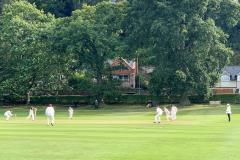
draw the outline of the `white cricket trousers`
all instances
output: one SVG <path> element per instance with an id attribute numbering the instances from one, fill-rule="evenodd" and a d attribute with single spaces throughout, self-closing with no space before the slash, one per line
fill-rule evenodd
<path id="1" fill-rule="evenodd" d="M 28 117 L 29 120 L 30 118 L 34 121 L 35 120 L 35 116 L 34 113 L 30 113 Z"/>
<path id="2" fill-rule="evenodd" d="M 160 118 L 161 114 L 156 114 L 155 119 L 156 124 L 157 123 L 160 122 L 161 119 Z"/>
<path id="3" fill-rule="evenodd" d="M 48 125 L 53 124 L 54 124 L 54 120 L 55 122 L 54 116 L 47 116 L 47 123 Z"/>
<path id="4" fill-rule="evenodd" d="M 9 120 L 11 116 L 7 115 L 5 115 L 5 119 L 8 121 Z"/>
<path id="5" fill-rule="evenodd" d="M 166 114 L 166 118 L 168 122 L 171 118 L 171 115 L 170 114 Z"/>
<path id="6" fill-rule="evenodd" d="M 69 119 L 72 119 L 73 117 L 73 113 L 69 113 Z"/>
<path id="7" fill-rule="evenodd" d="M 176 118 L 176 113 L 174 113 L 170 116 L 172 116 L 172 120 L 176 120 L 177 116 Z"/>

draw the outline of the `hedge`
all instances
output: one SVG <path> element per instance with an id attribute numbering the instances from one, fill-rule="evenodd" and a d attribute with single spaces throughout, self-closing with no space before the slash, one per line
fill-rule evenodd
<path id="1" fill-rule="evenodd" d="M 89 104 L 91 101 L 91 97 L 89 96 L 35 96 L 31 97 L 31 103 L 34 104 L 50 104 L 48 103 L 57 104 L 72 104 L 76 103 L 83 104 Z"/>
<path id="2" fill-rule="evenodd" d="M 165 96 L 161 96 L 141 95 L 110 95 L 112 96 L 108 96 L 104 97 L 104 99 L 105 103 L 110 104 L 116 103 L 135 104 L 146 104 L 148 100 L 152 100 L 155 104 L 158 103 L 178 103 L 180 99 L 180 97 L 175 97 L 171 98 L 171 99 Z M 50 104 L 48 103 L 57 104 L 92 104 L 94 101 L 94 96 L 83 96 L 65 95 L 67 96 L 62 95 L 60 96 L 35 96 L 31 97 L 31 103 L 34 104 Z M 190 101 L 193 103 L 208 103 L 208 101 L 220 101 L 223 103 L 240 103 L 240 95 L 238 94 L 224 94 L 222 95 L 214 95 L 209 98 L 208 99 L 203 96 L 189 96 Z M 25 101 L 24 98 L 18 96 L 8 95 L 4 95 L 6 96 L 2 96 L 1 101 L 3 103 L 15 103 L 13 104 L 22 103 L 26 103 L 26 99 Z"/>
<path id="3" fill-rule="evenodd" d="M 119 95 L 115 97 L 113 96 L 104 97 L 104 102 L 108 104 L 118 103 L 131 104 L 146 104 L 149 100 L 153 101 L 154 104 L 159 103 L 177 103 L 180 101 L 180 97 L 169 98 L 165 96 L 160 96 L 142 95 Z M 35 96 L 31 98 L 31 103 L 34 104 L 46 104 L 50 103 L 55 104 L 91 104 L 93 103 L 95 98 L 92 96 Z M 204 96 L 190 96 L 189 99 L 190 99 L 192 103 L 202 103 L 206 102 L 206 99 L 205 101 Z"/>
<path id="4" fill-rule="evenodd" d="M 147 101 L 151 100 L 155 103 L 175 103 L 179 102 L 179 99 L 181 98 L 177 97 L 169 99 L 168 97 L 164 96 L 159 96 L 143 95 L 122 95 L 121 97 L 121 101 L 120 101 L 121 103 L 134 104 L 146 104 L 147 102 Z"/>
<path id="5" fill-rule="evenodd" d="M 208 99 L 211 101 L 221 101 L 223 103 L 233 103 L 237 104 L 240 103 L 240 95 L 238 94 L 223 94 L 219 95 L 214 95 Z"/>
<path id="6" fill-rule="evenodd" d="M 0 95 L 0 103 L 5 105 L 12 104 L 26 104 L 26 100 L 24 96 L 22 96 L 15 94 L 4 94 Z"/>

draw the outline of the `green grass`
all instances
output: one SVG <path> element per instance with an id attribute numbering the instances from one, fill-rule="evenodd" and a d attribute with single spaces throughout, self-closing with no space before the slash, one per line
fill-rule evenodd
<path id="1" fill-rule="evenodd" d="M 16 117 L 9 121 L 5 121 L 2 117 L 0 121 L 0 160 L 160 160 L 236 160 L 240 159 L 239 149 L 240 147 L 240 106 L 233 106 L 233 121 L 228 124 L 225 112 L 225 106 L 219 106 L 197 105 L 187 108 L 180 109 L 177 121 L 171 122 L 167 122 L 164 115 L 162 118 L 162 124 L 153 124 L 154 113 L 155 109 L 145 110 L 143 106 L 106 106 L 102 109 L 98 110 L 92 110 L 87 107 L 81 108 L 75 110 L 75 116 L 73 120 L 67 119 L 67 108 L 56 107 L 56 125 L 53 127 L 47 126 L 43 108 L 39 109 L 37 120 L 33 122 L 26 119 L 27 113 L 27 108 L 22 107 L 14 109 Z M 4 109 L 0 109 L 0 113 L 3 115 Z"/>

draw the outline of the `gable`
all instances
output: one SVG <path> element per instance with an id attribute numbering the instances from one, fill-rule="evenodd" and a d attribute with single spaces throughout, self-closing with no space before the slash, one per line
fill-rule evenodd
<path id="1" fill-rule="evenodd" d="M 119 64 L 115 64 L 115 65 L 111 67 L 113 71 L 120 70 L 128 70 L 130 69 L 126 66 L 120 63 Z"/>
<path id="2" fill-rule="evenodd" d="M 225 70 L 224 72 L 223 70 L 222 77 L 223 75 L 230 76 L 230 73 Z"/>
<path id="3" fill-rule="evenodd" d="M 116 59 L 112 62 L 111 66 L 113 70 L 131 70 L 132 68 L 131 67 L 127 62 L 127 61 L 122 58 L 118 58 Z"/>
<path id="4" fill-rule="evenodd" d="M 240 66 L 226 66 L 225 68 L 224 66 L 223 73 L 225 72 L 229 73 L 227 75 L 235 76 L 239 74 L 240 72 Z"/>

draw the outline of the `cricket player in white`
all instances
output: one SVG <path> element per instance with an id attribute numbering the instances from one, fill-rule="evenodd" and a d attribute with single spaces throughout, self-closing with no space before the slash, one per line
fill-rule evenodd
<path id="1" fill-rule="evenodd" d="M 54 119 L 55 113 L 55 111 L 53 106 L 51 105 L 53 104 L 48 104 L 50 105 L 46 108 L 45 113 L 47 117 L 47 124 L 50 125 L 50 123 L 53 127 L 55 119 L 55 117 Z"/>
<path id="2" fill-rule="evenodd" d="M 227 104 L 227 106 L 226 113 L 228 117 L 228 121 L 230 122 L 231 121 L 231 117 L 232 111 L 231 113 L 231 108 L 230 104 Z"/>
<path id="3" fill-rule="evenodd" d="M 177 119 L 177 115 L 176 117 L 178 109 L 177 108 L 175 105 L 172 105 L 171 112 L 171 116 L 172 120 L 176 120 Z"/>
<path id="4" fill-rule="evenodd" d="M 69 119 L 72 119 L 73 117 L 73 115 L 74 111 L 72 107 L 69 107 L 68 109 L 69 115 Z"/>
<path id="5" fill-rule="evenodd" d="M 33 108 L 34 116 L 37 117 L 37 108 L 35 107 L 31 107 Z"/>
<path id="6" fill-rule="evenodd" d="M 5 119 L 8 121 L 13 115 L 11 111 L 12 110 L 7 110 L 4 114 Z"/>
<path id="7" fill-rule="evenodd" d="M 33 107 L 30 107 L 29 112 L 29 114 L 27 118 L 30 119 L 30 118 L 34 121 L 35 120 L 35 116 Z"/>
<path id="8" fill-rule="evenodd" d="M 160 123 L 161 119 L 160 117 L 163 113 L 163 112 L 159 105 L 158 105 L 156 109 L 155 122 L 153 123 Z"/>
<path id="9" fill-rule="evenodd" d="M 171 117 L 170 111 L 165 107 L 164 108 L 164 113 L 165 111 L 167 121 L 169 121 L 169 120 Z"/>

